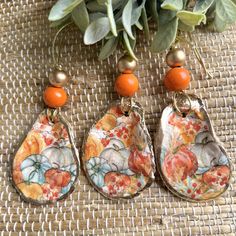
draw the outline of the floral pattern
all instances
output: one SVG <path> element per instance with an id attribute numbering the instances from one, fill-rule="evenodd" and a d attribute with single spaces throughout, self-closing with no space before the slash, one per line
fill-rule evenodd
<path id="1" fill-rule="evenodd" d="M 159 141 L 158 145 L 161 149 L 160 160 L 159 159 L 160 165 L 161 175 L 170 189 L 179 196 L 191 200 L 198 201 L 212 199 L 223 193 L 228 187 L 231 173 L 229 160 L 223 148 L 215 139 L 209 119 L 204 108 L 197 107 L 188 114 L 187 117 L 183 117 L 174 111 L 173 107 L 170 105 L 164 109 L 161 120 L 160 134 L 158 135 L 163 139 Z"/>
<path id="2" fill-rule="evenodd" d="M 86 174 L 93 186 L 106 197 L 111 198 L 126 198 L 135 196 L 142 190 L 151 183 L 154 178 L 154 159 L 152 149 L 149 143 L 150 138 L 145 125 L 141 121 L 142 118 L 138 111 L 132 110 L 128 116 L 123 115 L 120 109 L 119 105 L 110 108 L 106 113 L 91 129 L 86 140 L 84 147 L 84 154 L 82 158 L 84 170 Z"/>
<path id="3" fill-rule="evenodd" d="M 31 202 L 40 204 L 53 202 L 64 197 L 73 190 L 73 186 L 78 174 L 78 162 L 77 158 L 73 153 L 73 146 L 70 141 L 69 132 L 63 122 L 61 122 L 59 116 L 56 117 L 52 123 L 48 118 L 44 110 L 39 116 L 32 128 L 21 145 L 13 159 L 12 166 L 12 181 L 17 190 L 23 198 L 23 199 Z"/>

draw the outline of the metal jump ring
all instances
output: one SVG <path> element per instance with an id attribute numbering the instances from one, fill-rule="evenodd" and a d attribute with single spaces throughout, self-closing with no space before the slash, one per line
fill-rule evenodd
<path id="1" fill-rule="evenodd" d="M 173 106 L 177 111 L 178 113 L 183 114 L 183 112 L 186 116 L 186 112 L 188 114 L 192 109 L 192 105 L 190 96 L 184 92 L 176 92 L 174 93 L 173 102 Z M 181 109 L 178 104 L 178 96 L 187 98 L 187 100 L 189 104 L 189 110 L 188 108 L 187 112 L 185 111 L 181 111 Z"/>
<path id="2" fill-rule="evenodd" d="M 54 122 L 55 121 L 55 117 L 58 115 L 59 111 L 58 109 L 53 109 L 47 108 L 46 110 L 46 114 L 48 118 L 51 122 Z"/>
<path id="3" fill-rule="evenodd" d="M 122 97 L 121 100 L 121 111 L 127 116 L 128 116 L 130 111 L 134 104 L 134 102 L 133 98 L 128 98 L 128 99 L 124 97 Z"/>

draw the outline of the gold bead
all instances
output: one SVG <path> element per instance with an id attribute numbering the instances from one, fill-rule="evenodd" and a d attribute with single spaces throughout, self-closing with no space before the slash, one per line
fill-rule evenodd
<path id="1" fill-rule="evenodd" d="M 175 49 L 171 49 L 168 53 L 166 57 L 166 63 L 169 65 L 167 66 L 174 67 L 183 66 L 185 62 L 186 58 L 185 52 L 183 50 L 178 48 L 173 48 Z"/>
<path id="2" fill-rule="evenodd" d="M 68 81 L 69 81 L 69 77 L 67 73 L 61 69 L 56 68 L 56 69 L 53 70 L 49 75 L 49 80 L 50 84 L 56 87 L 61 87 L 65 86 Z"/>
<path id="3" fill-rule="evenodd" d="M 127 55 L 125 55 L 121 57 L 118 62 L 118 68 L 121 73 L 125 73 L 126 72 L 130 73 L 134 71 L 136 67 L 137 63 L 135 59 L 134 60 L 131 56 Z"/>

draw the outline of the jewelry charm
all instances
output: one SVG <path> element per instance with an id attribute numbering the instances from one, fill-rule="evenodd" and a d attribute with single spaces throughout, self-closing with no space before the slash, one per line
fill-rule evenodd
<path id="1" fill-rule="evenodd" d="M 11 173 L 12 171 L 12 180 L 14 186 L 24 200 L 32 203 L 41 204 L 51 203 L 64 198 L 73 191 L 75 182 L 79 171 L 78 154 L 73 142 L 73 137 L 69 128 L 68 124 L 56 110 L 46 109 L 39 116 L 16 153 L 13 159 Z"/>
<path id="2" fill-rule="evenodd" d="M 158 132 L 155 139 L 155 151 L 158 158 L 157 163 L 160 174 L 168 189 L 176 195 L 190 201 L 198 201 L 209 200 L 217 197 L 224 193 L 228 187 L 231 174 L 230 161 L 224 149 L 216 136 L 208 115 L 206 110 L 200 98 L 194 95 L 189 95 L 181 91 L 189 87 L 190 77 L 190 73 L 185 69 L 181 67 L 182 63 L 178 67 L 174 67 L 168 71 L 163 83 L 167 89 L 175 92 L 173 103 L 166 107 L 163 112 Z M 172 60 L 171 65 L 176 65 Z"/>
<path id="3" fill-rule="evenodd" d="M 69 125 L 61 115 L 59 109 L 67 102 L 67 95 L 65 90 L 61 87 L 65 85 L 69 78 L 59 65 L 50 75 L 49 81 L 52 84 L 46 88 L 43 95 L 44 101 L 48 108 L 47 108 L 40 114 L 20 146 L 12 160 L 11 171 L 11 178 L 14 186 L 24 201 L 36 204 L 48 204 L 65 198 L 73 191 L 75 182 L 79 172 L 79 168 L 78 153 L 73 142 L 73 136 Z"/>
<path id="4" fill-rule="evenodd" d="M 118 62 L 119 68 L 122 73 L 117 79 L 115 85 L 115 90 L 123 97 L 120 102 L 110 107 L 103 117 L 95 124 L 91 128 L 85 141 L 84 148 L 84 153 L 82 158 L 83 166 L 86 175 L 90 182 L 101 194 L 110 199 L 117 198 L 131 198 L 137 195 L 144 189 L 150 185 L 154 179 L 154 157 L 150 137 L 145 124 L 144 115 L 142 108 L 137 102 L 133 101 L 132 97 L 139 87 L 137 78 L 132 72 L 136 64 L 134 60 L 129 57 L 125 56 Z"/>

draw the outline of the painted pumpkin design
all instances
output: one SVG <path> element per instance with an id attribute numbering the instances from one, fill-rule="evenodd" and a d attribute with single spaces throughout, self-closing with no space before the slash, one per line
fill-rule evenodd
<path id="1" fill-rule="evenodd" d="M 22 193 L 23 193 L 26 198 L 33 199 L 41 198 L 43 195 L 43 190 L 41 186 L 42 185 L 40 185 L 36 183 L 25 183 L 23 182 L 17 185 L 17 186 Z"/>
<path id="2" fill-rule="evenodd" d="M 33 154 L 36 154 L 41 152 L 45 147 L 46 146 L 44 138 L 38 133 L 36 132 L 32 132 L 28 134 L 21 146 L 17 152 L 17 157 L 18 163 L 21 163 L 27 157 Z M 20 164 L 17 167 L 19 171 L 20 169 Z"/>
<path id="3" fill-rule="evenodd" d="M 69 184 L 71 177 L 71 176 L 70 172 L 65 171 L 58 169 L 52 169 L 54 168 L 47 170 L 44 175 L 45 177 L 46 182 L 49 183 L 51 188 L 54 188 L 55 186 L 59 188 L 65 187 Z"/>
<path id="4" fill-rule="evenodd" d="M 21 171 L 23 176 L 23 180 L 28 183 L 37 183 L 41 184 L 45 182 L 44 173 L 49 169 L 52 167 L 48 160 L 48 158 L 42 155 L 36 154 L 34 155 L 32 155 L 25 159 L 21 164 Z"/>
<path id="5" fill-rule="evenodd" d="M 221 190 L 224 185 L 225 187 L 228 183 L 230 174 L 230 170 L 228 166 L 225 166 L 221 165 L 223 166 L 218 166 L 214 167 L 208 171 L 206 171 L 203 175 L 203 182 L 208 185 L 212 186 L 214 188 Z"/>
<path id="6" fill-rule="evenodd" d="M 95 158 L 91 158 L 86 164 L 86 168 L 87 172 L 90 177 L 92 181 L 97 187 L 101 188 L 105 186 L 104 178 L 106 174 L 107 173 L 112 170 L 110 165 L 104 160 L 102 158 L 94 157 Z"/>
<path id="7" fill-rule="evenodd" d="M 191 150 L 194 154 L 198 156 L 198 161 L 199 165 L 198 169 L 197 174 L 202 174 L 209 170 L 215 166 L 219 165 L 218 164 L 222 165 L 226 164 L 227 166 L 228 161 L 226 156 L 222 151 L 219 145 L 215 142 L 214 143 L 214 139 L 212 136 L 208 131 L 206 131 L 199 133 L 196 137 L 195 141 L 195 145 L 191 148 Z"/>
<path id="8" fill-rule="evenodd" d="M 109 143 L 104 150 L 100 153 L 100 157 L 104 160 L 105 160 L 108 165 L 110 165 L 111 170 L 116 171 L 120 171 L 125 170 L 129 168 L 128 163 L 128 159 L 130 155 L 130 151 L 127 149 L 126 149 L 124 144 L 118 139 L 112 138 Z"/>
<path id="9" fill-rule="evenodd" d="M 42 155 L 48 157 L 48 160 L 52 167 L 56 168 L 59 166 L 63 168 L 64 167 L 70 166 L 74 164 L 74 160 L 72 151 L 70 147 L 65 146 L 65 144 L 66 144 L 64 140 L 62 142 L 60 139 L 60 142 L 50 146 L 46 148 L 42 151 Z"/>
<path id="10" fill-rule="evenodd" d="M 13 158 L 11 172 L 12 181 L 14 186 L 24 200 L 37 204 L 51 203 L 64 198 L 71 192 L 73 191 L 75 182 L 78 175 L 79 165 L 77 157 L 77 152 L 72 142 L 68 128 L 62 117 L 58 115 L 53 122 L 49 120 L 44 110 L 39 116 L 35 123 Z"/>
<path id="11" fill-rule="evenodd" d="M 162 114 L 159 132 L 155 139 L 155 150 L 159 159 L 157 160 L 160 173 L 166 185 L 173 193 L 182 198 L 192 201 L 200 201 L 212 199 L 221 195 L 228 187 L 231 174 L 230 162 L 224 149 L 217 140 L 212 127 L 207 113 L 200 99 L 191 96 L 192 109 L 188 115 L 185 118 L 175 111 L 172 105 L 165 108 Z"/>
<path id="12" fill-rule="evenodd" d="M 92 136 L 88 136 L 87 141 L 85 145 L 86 145 L 84 149 L 84 159 L 88 160 L 92 157 L 94 156 L 98 156 L 103 149 L 103 145 L 100 140 L 101 139 L 98 139 Z"/>
<path id="13" fill-rule="evenodd" d="M 135 173 L 138 173 L 148 177 L 152 171 L 152 162 L 151 155 L 145 155 L 140 152 L 137 147 L 136 147 L 132 149 L 129 156 L 128 163 L 129 168 Z"/>
<path id="14" fill-rule="evenodd" d="M 178 150 L 175 151 L 177 152 L 171 152 L 165 156 L 163 167 L 162 171 L 163 171 L 164 175 L 167 176 L 170 181 L 174 183 L 177 182 L 185 180 L 188 176 L 190 177 L 194 175 L 196 172 L 198 168 L 198 164 L 196 156 L 185 146 L 180 146 Z"/>
<path id="15" fill-rule="evenodd" d="M 106 174 L 104 178 L 104 183 L 109 192 L 113 194 L 111 195 L 116 195 L 117 193 L 122 192 L 129 187 L 131 183 L 131 179 L 130 176 L 123 174 L 121 174 L 117 172 L 110 172 Z"/>
<path id="16" fill-rule="evenodd" d="M 115 198 L 130 198 L 135 196 L 152 183 L 154 176 L 155 169 L 154 166 L 154 158 L 149 134 L 148 133 L 141 114 L 139 105 L 138 107 L 131 110 L 129 116 L 125 116 L 121 111 L 120 106 L 117 105 L 110 108 L 106 113 L 90 130 L 84 145 L 84 154 L 82 158 L 84 171 L 90 182 L 101 194 L 110 199 Z M 90 146 L 96 144 L 97 149 L 91 149 Z"/>

